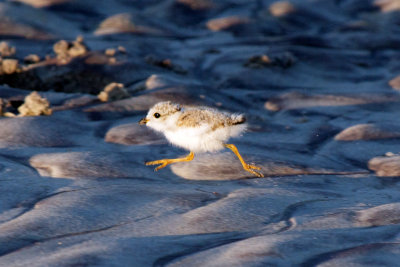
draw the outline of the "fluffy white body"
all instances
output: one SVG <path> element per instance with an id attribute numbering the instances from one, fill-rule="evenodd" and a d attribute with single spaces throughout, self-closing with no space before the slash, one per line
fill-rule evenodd
<path id="1" fill-rule="evenodd" d="M 222 113 L 210 108 L 200 107 L 192 107 L 182 108 L 178 105 L 167 102 L 162 102 L 153 107 L 146 116 L 146 125 L 151 128 L 164 134 L 168 141 L 172 144 L 194 152 L 211 152 L 220 150 L 225 148 L 224 145 L 229 138 L 240 135 L 246 128 L 244 121 L 244 117 L 241 115 Z M 164 111 L 161 107 L 170 106 L 175 109 Z M 159 118 L 153 117 L 156 113 L 160 114 Z"/>

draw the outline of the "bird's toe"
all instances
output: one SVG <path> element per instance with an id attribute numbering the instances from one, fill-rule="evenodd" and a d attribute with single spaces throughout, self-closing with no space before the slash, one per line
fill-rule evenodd
<path id="1" fill-rule="evenodd" d="M 245 170 L 251 173 L 260 178 L 264 177 L 265 176 L 261 173 L 253 170 L 253 169 L 260 170 L 261 170 L 261 168 L 254 165 L 247 164 L 249 165 L 247 167 L 249 168 L 245 168 Z"/>
<path id="2" fill-rule="evenodd" d="M 255 166 L 257 165 L 249 164 L 246 166 L 250 169 L 262 170 L 261 169 L 261 167 Z"/>
<path id="3" fill-rule="evenodd" d="M 145 162 L 145 164 L 146 166 L 153 165 L 161 164 L 161 161 L 160 163 L 157 159 L 157 161 L 153 161 Z"/>

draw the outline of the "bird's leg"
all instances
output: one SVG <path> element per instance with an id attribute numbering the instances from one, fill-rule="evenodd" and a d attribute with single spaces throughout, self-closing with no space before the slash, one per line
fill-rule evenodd
<path id="1" fill-rule="evenodd" d="M 157 171 L 160 169 L 165 167 L 170 164 L 178 162 L 190 161 L 193 160 L 194 156 L 194 152 L 190 152 L 187 156 L 183 158 L 169 159 L 164 159 L 153 161 L 147 162 L 144 164 L 149 165 L 155 165 L 162 164 L 154 169 Z"/>
<path id="2" fill-rule="evenodd" d="M 260 170 L 261 170 L 261 168 L 251 164 L 247 164 L 243 159 L 238 150 L 236 146 L 232 144 L 225 144 L 224 146 L 228 148 L 233 151 L 233 152 L 238 158 L 242 164 L 243 168 L 247 171 L 257 176 L 258 177 L 263 177 L 265 176 L 261 173 L 253 170 L 253 169 Z"/>

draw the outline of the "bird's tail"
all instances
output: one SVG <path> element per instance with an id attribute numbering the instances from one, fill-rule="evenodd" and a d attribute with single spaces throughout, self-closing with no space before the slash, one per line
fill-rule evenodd
<path id="1" fill-rule="evenodd" d="M 233 114 L 231 115 L 232 125 L 236 125 L 245 123 L 246 121 L 246 117 L 242 114 Z"/>

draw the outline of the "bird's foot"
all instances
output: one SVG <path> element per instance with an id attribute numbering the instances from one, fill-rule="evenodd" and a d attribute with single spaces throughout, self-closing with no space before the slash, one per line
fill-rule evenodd
<path id="1" fill-rule="evenodd" d="M 260 172 L 254 171 L 254 169 L 257 170 L 261 170 L 261 168 L 257 166 L 252 164 L 247 164 L 247 162 L 244 166 L 243 164 L 243 168 L 247 171 L 255 175 L 260 178 L 264 177 L 264 175 Z"/>
<path id="2" fill-rule="evenodd" d="M 148 166 L 149 165 L 156 165 L 161 164 L 161 165 L 155 168 L 154 171 L 158 171 L 158 170 L 163 168 L 170 164 L 180 162 L 189 161 L 193 160 L 194 156 L 194 154 L 195 153 L 191 152 L 187 156 L 183 158 L 171 159 L 164 159 L 153 161 L 148 162 L 144 163 Z"/>
<path id="3" fill-rule="evenodd" d="M 172 163 L 174 162 L 168 159 L 162 159 L 160 160 L 153 161 L 147 162 L 146 161 L 145 165 L 156 165 L 161 164 L 161 165 L 155 168 L 154 171 L 158 171 L 158 170 L 163 168 Z"/>

